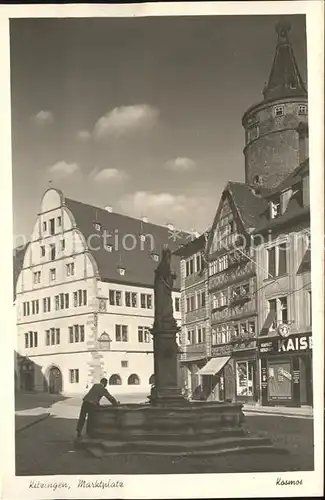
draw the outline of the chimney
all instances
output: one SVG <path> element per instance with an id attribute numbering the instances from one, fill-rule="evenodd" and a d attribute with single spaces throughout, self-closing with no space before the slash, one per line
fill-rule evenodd
<path id="1" fill-rule="evenodd" d="M 309 141 L 308 139 L 309 135 L 308 130 L 308 124 L 306 123 L 300 122 L 297 131 L 299 135 L 299 164 L 303 163 L 309 156 L 309 149 L 308 145 Z"/>
<path id="2" fill-rule="evenodd" d="M 104 207 L 107 212 L 112 213 L 113 211 L 113 210 L 112 206 L 107 205 L 107 206 Z"/>

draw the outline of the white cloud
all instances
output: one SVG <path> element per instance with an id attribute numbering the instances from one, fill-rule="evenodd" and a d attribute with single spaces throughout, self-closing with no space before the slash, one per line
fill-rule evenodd
<path id="1" fill-rule="evenodd" d="M 81 142 L 87 142 L 91 137 L 91 135 L 89 131 L 85 130 L 82 130 L 77 133 L 77 139 Z"/>
<path id="2" fill-rule="evenodd" d="M 158 121 L 159 115 L 159 110 L 147 104 L 138 104 L 140 105 L 123 106 L 117 107 L 107 113 L 98 120 L 94 128 L 94 136 L 97 140 L 101 140 L 107 137 L 117 137 L 137 131 L 146 131 L 152 129 Z"/>
<path id="3" fill-rule="evenodd" d="M 188 171 L 196 167 L 196 166 L 195 162 L 191 159 L 186 157 L 176 157 L 178 158 L 169 161 L 165 163 L 166 168 L 176 171 Z"/>
<path id="4" fill-rule="evenodd" d="M 144 214 L 148 216 L 149 221 L 160 224 L 173 223 L 176 228 L 183 228 L 192 229 L 194 222 L 199 227 L 206 225 L 206 221 L 211 219 L 211 213 L 214 209 L 214 204 L 213 200 L 208 200 L 204 197 L 192 197 L 184 195 L 175 195 L 168 193 L 155 193 L 142 191 L 138 191 L 133 194 L 124 195 L 117 203 L 117 207 L 125 214 L 135 217 L 140 217 Z"/>
<path id="5" fill-rule="evenodd" d="M 41 124 L 49 124 L 54 122 L 54 117 L 52 112 L 50 111 L 41 110 L 33 117 L 36 123 Z"/>
<path id="6" fill-rule="evenodd" d="M 107 169 L 100 170 L 96 169 L 91 172 L 89 177 L 93 179 L 96 182 L 104 182 L 109 181 L 120 182 L 126 179 L 127 177 L 126 173 L 113 168 L 105 168 Z"/>
<path id="7" fill-rule="evenodd" d="M 62 179 L 73 175 L 79 172 L 80 172 L 80 168 L 78 164 L 76 163 L 68 163 L 64 161 L 60 161 L 48 168 L 48 172 L 54 176 L 54 178 L 58 179 Z"/>

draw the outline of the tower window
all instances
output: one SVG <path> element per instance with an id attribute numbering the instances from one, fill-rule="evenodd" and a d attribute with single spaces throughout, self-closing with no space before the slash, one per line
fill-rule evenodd
<path id="1" fill-rule="evenodd" d="M 255 124 L 249 126 L 248 130 L 247 131 L 247 140 L 250 141 L 257 139 L 259 135 L 259 125 L 255 123 Z"/>
<path id="2" fill-rule="evenodd" d="M 299 105 L 298 108 L 298 114 L 301 115 L 306 115 L 307 113 L 307 105 Z"/>
<path id="3" fill-rule="evenodd" d="M 283 116 L 284 114 L 284 106 L 282 105 L 280 106 L 275 106 L 274 111 L 274 113 L 276 117 Z"/>

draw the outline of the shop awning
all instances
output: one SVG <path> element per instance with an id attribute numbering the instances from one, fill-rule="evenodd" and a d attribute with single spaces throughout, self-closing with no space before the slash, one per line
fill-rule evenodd
<path id="1" fill-rule="evenodd" d="M 212 358 L 198 373 L 201 375 L 216 375 L 225 365 L 229 360 L 231 356 L 228 356 L 224 357 Z"/>

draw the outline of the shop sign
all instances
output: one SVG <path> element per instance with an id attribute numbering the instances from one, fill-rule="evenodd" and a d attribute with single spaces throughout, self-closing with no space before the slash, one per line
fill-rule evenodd
<path id="1" fill-rule="evenodd" d="M 292 335 L 286 338 L 277 339 L 279 338 L 259 342 L 259 352 L 262 354 L 277 354 L 281 353 L 302 352 L 307 352 L 312 350 L 312 337 L 310 332 L 309 334 L 301 336 L 299 335 Z"/>
<path id="2" fill-rule="evenodd" d="M 299 384 L 300 382 L 300 370 L 293 370 L 292 374 L 293 378 L 293 383 L 295 384 Z"/>
<path id="3" fill-rule="evenodd" d="M 226 355 L 231 355 L 232 351 L 232 346 L 230 345 L 224 345 L 220 346 L 212 347 L 211 352 L 212 357 L 216 357 L 219 355 L 225 354 Z"/>

